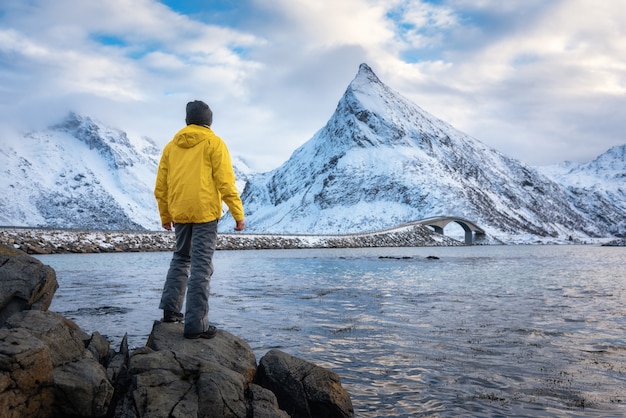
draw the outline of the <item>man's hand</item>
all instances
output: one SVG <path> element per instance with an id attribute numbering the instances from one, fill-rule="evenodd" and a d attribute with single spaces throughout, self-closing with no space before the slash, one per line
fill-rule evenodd
<path id="1" fill-rule="evenodd" d="M 172 226 L 173 226 L 172 222 L 163 224 L 162 223 L 162 227 L 167 230 L 170 231 L 172 230 Z"/>
<path id="2" fill-rule="evenodd" d="M 236 221 L 236 224 L 234 230 L 236 231 L 240 231 L 244 230 L 245 226 L 245 220 L 239 220 L 241 221 Z"/>

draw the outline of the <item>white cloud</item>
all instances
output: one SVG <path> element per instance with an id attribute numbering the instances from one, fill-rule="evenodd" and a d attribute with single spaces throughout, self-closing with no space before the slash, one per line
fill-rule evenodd
<path id="1" fill-rule="evenodd" d="M 163 145 L 183 123 L 185 102 L 195 99 L 205 99 L 215 111 L 214 128 L 229 144 L 232 152 L 256 163 L 259 169 L 276 167 L 325 124 L 361 62 L 367 62 L 385 83 L 432 113 L 499 150 L 529 163 L 553 163 L 568 159 L 588 161 L 613 145 L 624 143 L 626 42 L 625 11 L 619 1 L 578 0 L 507 2 L 496 0 L 451 0 L 434 3 L 414 0 L 276 1 L 250 0 L 233 3 L 236 13 L 219 10 L 185 16 L 154 0 L 113 0 L 101 3 L 76 0 L 39 1 L 5 0 L 0 7 L 0 124 L 36 128 L 55 121 L 71 108 L 136 134 L 147 135 Z"/>
<path id="2" fill-rule="evenodd" d="M 467 17 L 457 26 L 452 26 L 446 35 L 450 43 L 442 46 L 445 51 L 440 66 L 417 64 L 416 76 L 404 74 L 397 84 L 402 92 L 427 109 L 481 140 L 506 153 L 529 163 L 546 164 L 568 159 L 587 161 L 612 145 L 626 143 L 626 137 L 621 134 L 626 116 L 624 91 L 625 29 L 619 22 L 624 22 L 624 9 L 616 2 L 595 3 L 591 1 L 579 0 L 562 2 L 526 2 L 525 6 L 517 2 L 482 1 L 476 8 L 477 2 L 449 2 L 458 8 L 454 12 Z M 466 42 L 457 41 L 464 34 Z"/>

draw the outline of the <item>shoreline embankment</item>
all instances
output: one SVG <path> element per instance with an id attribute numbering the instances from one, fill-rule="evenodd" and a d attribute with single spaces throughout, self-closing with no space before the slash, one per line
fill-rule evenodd
<path id="1" fill-rule="evenodd" d="M 171 251 L 174 247 L 175 237 L 173 232 L 163 231 L 134 231 L 88 230 L 12 227 L 0 227 L 0 243 L 30 254 L 97 253 Z M 229 233 L 219 233 L 218 238 L 218 250 L 287 249 L 328 248 L 400 247 L 459 246 L 465 245 L 456 240 L 434 232 L 427 227 L 417 224 L 413 224 L 391 230 L 359 234 L 331 235 L 296 235 Z"/>

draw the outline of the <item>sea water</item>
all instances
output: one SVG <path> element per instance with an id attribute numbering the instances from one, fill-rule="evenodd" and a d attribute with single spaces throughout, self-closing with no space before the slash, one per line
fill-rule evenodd
<path id="1" fill-rule="evenodd" d="M 274 347 L 337 372 L 351 397 L 358 417 L 463 416 L 483 417 L 502 416 L 626 416 L 626 247 L 569 246 L 493 246 L 296 250 L 217 251 L 214 258 L 215 270 L 211 283 L 210 323 L 244 339 L 254 350 L 257 360 Z M 155 320 L 162 318 L 158 304 L 171 253 L 56 254 L 37 257 L 55 269 L 60 286 L 50 309 L 69 317 L 88 333 L 99 331 L 117 347 L 126 333 L 131 347 L 143 346 Z"/>

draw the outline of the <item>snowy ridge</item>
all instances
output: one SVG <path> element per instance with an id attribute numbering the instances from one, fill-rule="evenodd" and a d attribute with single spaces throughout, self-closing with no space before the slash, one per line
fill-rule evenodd
<path id="1" fill-rule="evenodd" d="M 555 181 L 559 183 L 567 190 L 570 200 L 574 206 L 589 217 L 591 222 L 600 223 L 604 222 L 608 223 L 607 231 L 612 235 L 624 237 L 626 229 L 626 144 L 613 147 L 587 164 L 579 164 L 567 162 L 554 166 L 538 168 Z"/>
<path id="2" fill-rule="evenodd" d="M 588 222 L 588 217 L 570 203 L 567 191 L 535 169 L 493 150 L 426 112 L 383 84 L 366 64 L 362 64 L 357 75 L 348 87 L 328 123 L 306 143 L 294 152 L 290 159 L 275 171 L 251 178 L 243 197 L 250 227 L 254 232 L 335 233 L 348 233 L 386 228 L 438 215 L 457 216 L 473 220 L 492 235 L 508 242 L 523 235 L 555 238 L 601 236 L 609 233 L 609 225 L 602 222 Z"/>
<path id="3" fill-rule="evenodd" d="M 606 190 L 610 189 L 613 191 L 624 193 L 626 181 L 626 144 L 613 147 L 592 161 L 586 164 L 578 164 L 571 162 L 566 162 L 553 166 L 539 167 L 539 170 L 561 184 L 566 186 L 584 189 L 587 188 L 596 188 Z M 620 199 L 616 203 L 626 203 L 626 199 Z"/>
<path id="4" fill-rule="evenodd" d="M 16 226 L 39 226 L 94 229 L 125 229 L 132 230 L 157 227 L 159 217 L 154 215 L 156 206 L 152 192 L 159 151 L 149 139 L 138 137 L 133 145 L 124 132 L 112 129 L 89 118 L 72 113 L 61 123 L 41 132 L 32 132 L 25 134 L 23 140 L 0 151 L 3 179 L 0 201 L 0 224 Z"/>

